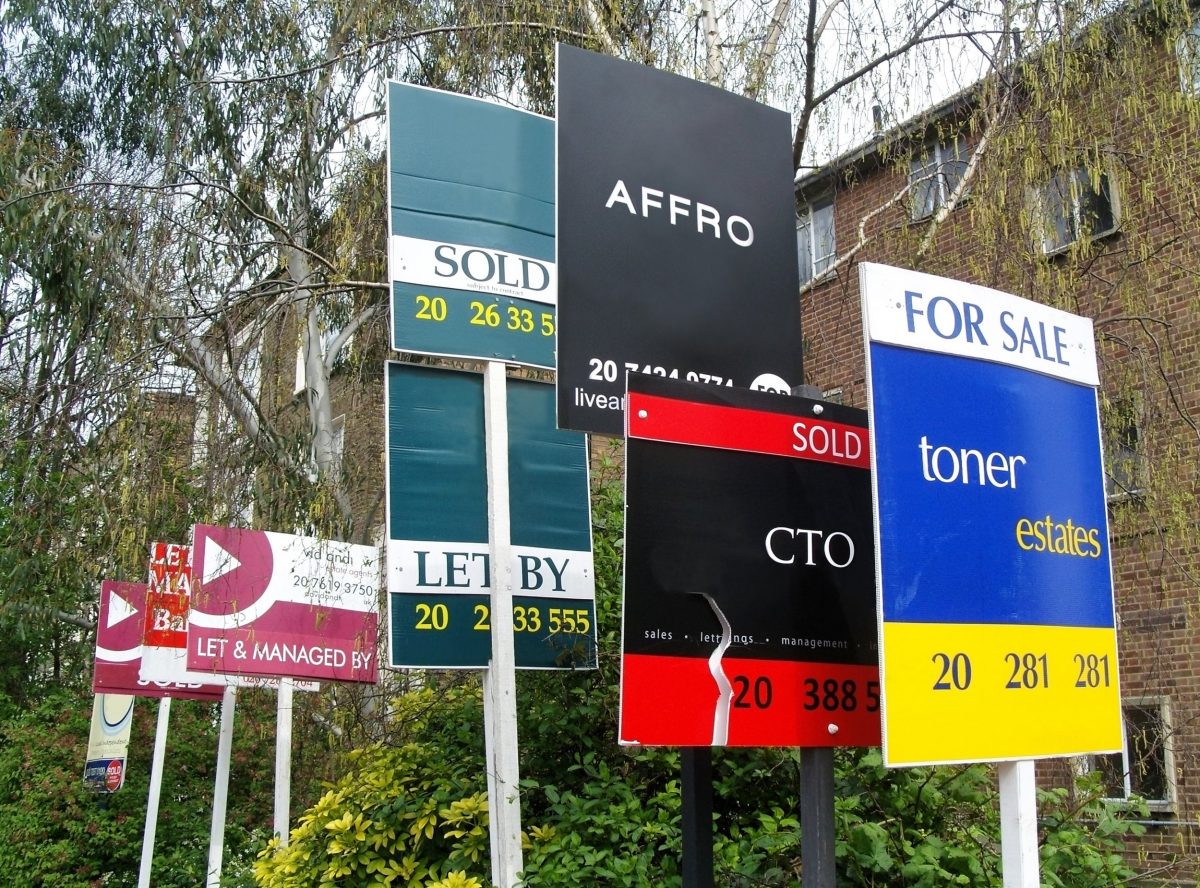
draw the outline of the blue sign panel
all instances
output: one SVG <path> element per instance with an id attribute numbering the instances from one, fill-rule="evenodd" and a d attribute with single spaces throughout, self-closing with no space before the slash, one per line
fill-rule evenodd
<path id="1" fill-rule="evenodd" d="M 392 347 L 414 353 L 495 360 L 553 368 L 557 290 L 554 256 L 554 126 L 549 118 L 464 96 L 400 83 L 388 84 L 389 264 L 392 287 Z"/>
<path id="2" fill-rule="evenodd" d="M 877 472 L 889 480 L 880 486 L 880 524 L 892 543 L 884 567 L 884 619 L 908 622 L 961 622 L 1113 627 L 1103 471 L 1100 460 L 1096 394 L 1093 388 L 999 364 L 876 343 L 870 346 Z"/>
<path id="3" fill-rule="evenodd" d="M 1091 320 L 994 290 L 885 266 L 862 264 L 860 271 L 866 341 L 873 477 L 875 490 L 884 760 L 890 765 L 1009 760 L 1115 751 L 1122 745 L 1114 609 L 1097 394 L 1097 370 Z"/>

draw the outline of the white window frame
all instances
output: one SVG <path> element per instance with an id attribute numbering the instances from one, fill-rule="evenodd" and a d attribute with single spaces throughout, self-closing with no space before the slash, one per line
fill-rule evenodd
<path id="1" fill-rule="evenodd" d="M 1034 194 L 1035 216 L 1038 226 L 1038 236 L 1044 256 L 1052 256 L 1066 251 L 1081 239 L 1081 235 L 1088 240 L 1097 240 L 1117 233 L 1121 227 L 1121 206 L 1119 190 L 1106 158 L 1102 165 L 1100 186 L 1102 191 L 1098 192 L 1092 187 L 1091 175 L 1087 166 L 1082 164 L 1069 169 L 1061 169 L 1056 171 L 1049 182 Z M 1107 185 L 1108 210 L 1112 220 L 1111 227 L 1095 230 L 1083 230 L 1083 197 L 1087 194 L 1098 196 L 1102 194 Z M 1059 191 L 1056 183 L 1062 176 L 1066 176 L 1067 192 L 1065 199 L 1070 218 L 1063 217 L 1064 221 L 1069 223 L 1070 228 L 1061 239 L 1051 217 L 1051 190 Z"/>
<path id="2" fill-rule="evenodd" d="M 1191 27 L 1177 38 L 1176 45 L 1176 53 L 1179 63 L 1180 88 L 1183 93 L 1195 97 L 1200 97 L 1200 17 Z"/>
<path id="3" fill-rule="evenodd" d="M 964 134 L 959 133 L 951 140 L 934 141 L 926 144 L 921 154 L 912 158 L 909 165 L 909 189 L 911 218 L 915 223 L 930 218 L 941 208 L 946 205 L 962 178 L 970 159 Z"/>
<path id="4" fill-rule="evenodd" d="M 797 241 L 797 254 L 802 285 L 823 276 L 837 258 L 836 239 L 835 206 L 832 194 L 827 194 L 810 201 L 804 200 L 802 207 L 798 212 L 796 221 Z M 818 254 L 814 246 L 813 231 L 827 232 L 829 236 L 827 244 L 818 241 L 816 246 L 826 248 Z"/>
<path id="5" fill-rule="evenodd" d="M 1177 788 L 1174 746 L 1173 741 L 1173 728 L 1169 698 L 1162 696 L 1147 696 L 1122 700 L 1122 748 L 1120 753 L 1108 755 L 1119 755 L 1122 772 L 1122 794 L 1118 796 L 1106 796 L 1105 801 L 1120 804 L 1126 803 L 1136 796 L 1144 801 L 1151 811 L 1168 812 L 1175 810 L 1177 799 Z M 1161 726 L 1162 760 L 1165 798 L 1147 798 L 1136 792 L 1132 775 L 1134 770 L 1129 747 L 1130 745 L 1125 714 L 1128 709 L 1157 709 Z M 1100 769 L 1099 756 L 1087 756 L 1080 763 L 1080 770 L 1085 773 Z"/>

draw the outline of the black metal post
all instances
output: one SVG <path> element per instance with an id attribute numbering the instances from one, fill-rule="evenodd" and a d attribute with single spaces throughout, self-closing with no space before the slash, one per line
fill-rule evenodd
<path id="1" fill-rule="evenodd" d="M 802 888 L 835 888 L 835 846 L 833 790 L 833 748 L 803 748 L 801 752 L 801 772 L 800 805 L 802 870 Z"/>
<path id="2" fill-rule="evenodd" d="M 712 787 L 712 751 L 710 747 L 683 747 L 681 752 L 682 778 L 681 782 L 683 849 L 682 880 L 683 888 L 713 888 L 714 882 L 713 864 Z"/>

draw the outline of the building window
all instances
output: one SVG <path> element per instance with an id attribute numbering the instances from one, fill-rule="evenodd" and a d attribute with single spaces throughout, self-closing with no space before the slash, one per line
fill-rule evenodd
<path id="1" fill-rule="evenodd" d="M 940 142 L 927 145 L 919 156 L 914 157 L 910 163 L 909 178 L 912 220 L 919 221 L 928 218 L 948 203 L 951 196 L 962 180 L 969 161 L 969 154 L 964 136 L 958 135 L 953 141 L 944 143 Z"/>
<path id="2" fill-rule="evenodd" d="M 1103 413 L 1105 449 L 1105 478 L 1107 495 L 1110 500 L 1122 499 L 1140 494 L 1143 488 L 1144 466 L 1141 443 L 1141 415 L 1140 400 L 1136 398 L 1124 398 L 1105 402 Z"/>
<path id="3" fill-rule="evenodd" d="M 1180 76 L 1181 88 L 1185 94 L 1200 97 L 1200 21 L 1196 21 L 1190 29 L 1178 38 L 1176 48 L 1180 66 Z"/>
<path id="4" fill-rule="evenodd" d="M 833 200 L 831 196 L 804 203 L 797 217 L 797 243 L 801 285 L 819 277 L 831 266 L 836 256 L 836 249 Z"/>
<path id="5" fill-rule="evenodd" d="M 1119 226 L 1119 201 L 1112 178 L 1106 169 L 1095 170 L 1082 166 L 1071 170 L 1060 170 L 1038 194 L 1037 201 L 1043 252 L 1048 255 L 1060 252 L 1080 240 L 1099 238 L 1115 232 Z"/>
<path id="6" fill-rule="evenodd" d="M 1088 756 L 1084 761 L 1084 770 L 1100 773 L 1105 798 L 1116 801 L 1124 801 L 1135 797 L 1142 798 L 1152 810 L 1171 810 L 1175 797 L 1174 764 L 1168 701 L 1159 697 L 1123 703 L 1123 750 L 1119 753 Z"/>

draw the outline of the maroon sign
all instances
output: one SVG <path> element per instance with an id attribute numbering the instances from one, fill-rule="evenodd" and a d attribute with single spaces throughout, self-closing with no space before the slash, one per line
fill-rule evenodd
<path id="1" fill-rule="evenodd" d="M 188 669 L 192 671 L 305 679 L 375 682 L 378 668 L 376 653 L 380 575 L 380 551 L 372 547 L 264 531 L 196 525 L 193 536 L 194 584 L 188 630 Z"/>
<path id="2" fill-rule="evenodd" d="M 106 580 L 102 582 L 93 683 L 94 693 L 124 694 L 148 697 L 172 697 L 214 700 L 221 699 L 224 685 L 156 681 L 147 681 L 139 677 L 142 654 L 142 637 L 146 619 L 147 584 Z"/>

